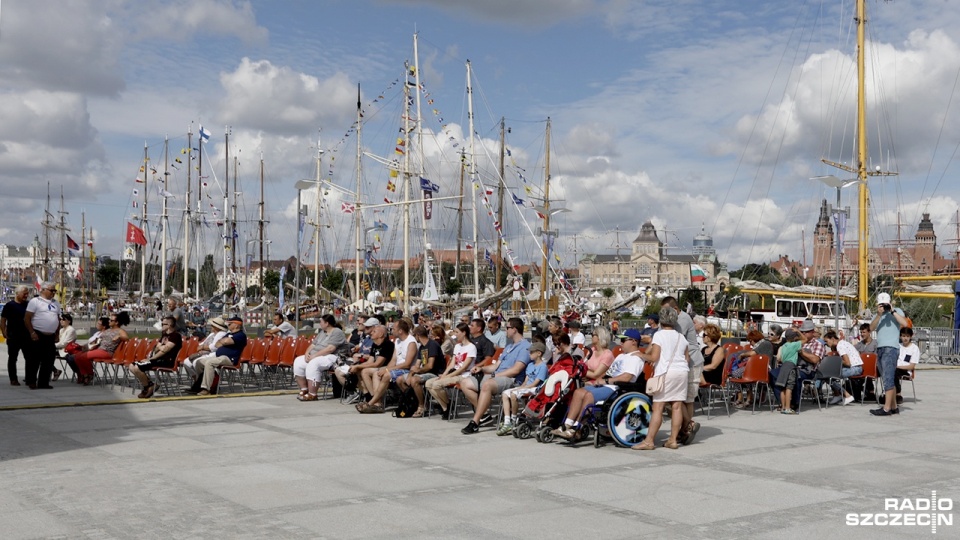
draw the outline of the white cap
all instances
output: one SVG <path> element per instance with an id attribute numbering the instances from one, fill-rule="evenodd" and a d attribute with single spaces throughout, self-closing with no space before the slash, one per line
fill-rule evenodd
<path id="1" fill-rule="evenodd" d="M 887 304 L 891 303 L 891 298 L 889 294 L 887 293 L 879 293 L 877 296 L 877 303 L 880 304 Z"/>
<path id="2" fill-rule="evenodd" d="M 369 328 L 375 326 L 379 325 L 379 320 L 373 317 L 368 317 L 364 323 L 364 326 Z"/>

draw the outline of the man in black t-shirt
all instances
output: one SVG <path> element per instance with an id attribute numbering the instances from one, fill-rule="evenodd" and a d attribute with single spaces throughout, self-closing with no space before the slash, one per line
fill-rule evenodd
<path id="1" fill-rule="evenodd" d="M 176 331 L 176 318 L 172 316 L 167 316 L 162 319 L 162 335 L 154 349 L 146 359 L 132 364 L 129 369 L 131 374 L 138 379 L 144 389 L 137 397 L 144 399 L 152 397 L 156 389 L 156 384 L 151 381 L 145 372 L 158 368 L 174 368 L 177 356 L 182 346 L 182 335 Z"/>
<path id="2" fill-rule="evenodd" d="M 408 388 L 412 388 L 418 400 L 418 409 L 411 417 L 422 417 L 424 409 L 424 392 L 423 388 L 426 381 L 440 376 L 446 368 L 446 361 L 440 344 L 430 338 L 429 331 L 426 326 L 418 326 L 413 330 L 412 334 L 419 344 L 416 361 L 411 364 L 409 373 L 397 379 L 397 384 L 403 392 Z"/>
<path id="3" fill-rule="evenodd" d="M 361 384 L 362 379 L 360 375 L 364 369 L 376 369 L 384 365 L 392 359 L 394 354 L 394 342 L 387 337 L 387 328 L 382 325 L 377 325 L 370 328 L 369 332 L 373 341 L 370 354 L 358 356 L 360 361 L 347 369 L 347 386 Z M 357 393 L 348 401 L 352 403 L 358 401 L 365 395 L 368 400 L 371 396 L 368 389 L 360 388 Z"/>
<path id="4" fill-rule="evenodd" d="M 8 354 L 8 372 L 11 386 L 20 386 L 17 371 L 17 362 L 19 354 L 29 345 L 30 340 L 24 322 L 29 293 L 29 287 L 20 284 L 15 290 L 15 298 L 4 305 L 0 317 L 0 330 L 6 341 Z"/>

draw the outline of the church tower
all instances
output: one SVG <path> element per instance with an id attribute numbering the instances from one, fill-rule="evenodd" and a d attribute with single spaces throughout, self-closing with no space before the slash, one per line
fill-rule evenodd
<path id="1" fill-rule="evenodd" d="M 813 262 L 811 274 L 813 278 L 820 278 L 832 276 L 831 267 L 831 263 L 834 259 L 834 233 L 827 201 L 824 199 L 821 206 L 818 220 L 814 230 L 813 244 Z"/>
<path id="2" fill-rule="evenodd" d="M 934 259 L 936 252 L 936 237 L 929 213 L 923 213 L 915 238 L 915 245 L 913 257 L 917 271 L 922 275 L 928 275 L 932 274 L 934 265 Z"/>

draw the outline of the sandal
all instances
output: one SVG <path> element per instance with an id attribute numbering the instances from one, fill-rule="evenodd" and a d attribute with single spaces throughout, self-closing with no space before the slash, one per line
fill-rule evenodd
<path id="1" fill-rule="evenodd" d="M 317 401 L 318 399 L 317 395 L 315 394 L 311 394 L 307 393 L 305 394 L 299 395 L 297 399 L 302 402 L 313 401 Z"/>
<path id="2" fill-rule="evenodd" d="M 632 450 L 655 450 L 655 445 L 650 442 L 645 441 L 631 447 Z"/>
<path id="3" fill-rule="evenodd" d="M 423 417 L 424 411 L 423 407 L 418 407 L 416 411 L 412 414 L 411 418 L 419 418 Z"/>
<path id="4" fill-rule="evenodd" d="M 306 389 L 301 389 L 298 394 L 298 396 L 304 396 L 308 394 L 310 392 Z"/>
<path id="5" fill-rule="evenodd" d="M 673 449 L 675 450 L 679 448 L 679 444 L 676 442 L 672 442 L 668 441 L 664 442 L 663 446 L 664 448 Z"/>
<path id="6" fill-rule="evenodd" d="M 363 407 L 359 412 L 363 414 L 374 414 L 383 413 L 384 409 L 381 405 L 377 405 L 365 403 Z"/>

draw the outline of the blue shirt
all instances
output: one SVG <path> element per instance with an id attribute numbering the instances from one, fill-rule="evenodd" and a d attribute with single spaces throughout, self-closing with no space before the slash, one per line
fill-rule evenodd
<path id="1" fill-rule="evenodd" d="M 520 340 L 522 341 L 507 344 L 500 356 L 498 365 L 494 374 L 495 376 L 511 368 L 518 362 L 528 366 L 530 359 L 529 350 L 531 343 L 525 339 Z M 525 371 L 521 371 L 515 378 L 515 383 L 519 384 L 523 379 Z"/>
<path id="2" fill-rule="evenodd" d="M 243 331 L 241 330 L 234 333 L 229 333 L 226 337 L 232 338 L 234 344 L 218 347 L 215 354 L 218 356 L 225 356 L 229 358 L 234 365 L 238 364 L 241 354 L 247 343 L 247 337 Z"/>
<path id="3" fill-rule="evenodd" d="M 538 381 L 541 386 L 546 380 L 548 376 L 548 369 L 545 362 L 537 363 L 530 362 L 527 365 L 525 372 L 525 379 L 522 385 L 530 385 Z"/>
<path id="4" fill-rule="evenodd" d="M 877 347 L 894 347 L 899 348 L 900 344 L 899 337 L 900 325 L 893 314 L 894 313 L 886 312 L 880 316 L 879 321 L 875 330 L 876 334 Z M 894 308 L 894 312 L 903 317 L 903 311 L 899 308 Z"/>

